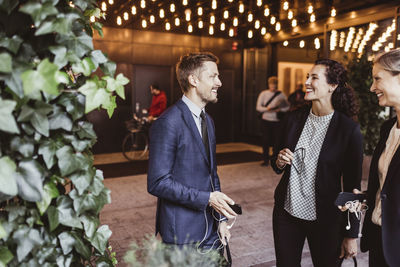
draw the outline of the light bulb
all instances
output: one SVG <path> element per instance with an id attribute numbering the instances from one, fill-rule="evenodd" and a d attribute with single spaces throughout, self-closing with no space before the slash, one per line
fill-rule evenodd
<path id="1" fill-rule="evenodd" d="M 129 19 L 129 15 L 128 12 L 124 12 L 123 16 L 124 20 L 128 20 Z"/>
<path id="2" fill-rule="evenodd" d="M 171 28 L 171 26 L 169 22 L 166 22 L 165 27 L 165 28 L 168 32 Z"/>
<path id="3" fill-rule="evenodd" d="M 303 40 L 301 40 L 299 44 L 299 47 L 302 48 L 305 46 L 305 41 Z"/>
<path id="4" fill-rule="evenodd" d="M 214 29 L 213 25 L 210 25 L 209 28 L 209 34 L 212 35 L 214 34 Z"/>
<path id="5" fill-rule="evenodd" d="M 146 4 L 145 0 L 141 0 L 140 5 L 140 6 L 142 9 L 146 8 Z"/>
<path id="6" fill-rule="evenodd" d="M 244 7 L 243 3 L 240 3 L 239 6 L 239 12 L 242 13 L 244 12 Z"/>
<path id="7" fill-rule="evenodd" d="M 285 1 L 283 5 L 283 9 L 286 10 L 290 9 L 289 8 L 289 4 L 288 1 Z"/>
<path id="8" fill-rule="evenodd" d="M 175 18 L 175 25 L 178 26 L 180 25 L 180 20 L 177 16 L 177 18 Z"/>
<path id="9" fill-rule="evenodd" d="M 193 27 L 190 23 L 188 26 L 188 31 L 189 33 L 193 32 Z"/>
<path id="10" fill-rule="evenodd" d="M 229 30 L 229 36 L 232 37 L 234 36 L 234 31 L 231 27 Z"/>
<path id="11" fill-rule="evenodd" d="M 212 9 L 215 9 L 213 10 L 217 9 L 217 2 L 218 1 L 214 0 L 212 2 Z"/>
<path id="12" fill-rule="evenodd" d="M 276 22 L 276 20 L 275 16 L 272 16 L 270 20 L 270 22 L 273 26 Z"/>
<path id="13" fill-rule="evenodd" d="M 270 10 L 267 6 L 264 10 L 264 16 L 269 16 L 270 14 Z"/>
<path id="14" fill-rule="evenodd" d="M 316 18 L 315 19 L 315 14 L 311 14 L 310 18 L 310 22 L 315 22 Z"/>
<path id="15" fill-rule="evenodd" d="M 254 31 L 250 30 L 248 32 L 248 37 L 250 40 L 253 36 L 253 32 Z"/>
<path id="16" fill-rule="evenodd" d="M 171 13 L 175 12 L 175 4 L 172 3 L 170 6 L 170 12 L 173 12 Z"/>
<path id="17" fill-rule="evenodd" d="M 188 0 L 183 0 L 182 3 L 182 5 L 186 6 L 188 4 Z"/>
<path id="18" fill-rule="evenodd" d="M 296 27 L 297 25 L 297 20 L 295 19 L 293 19 L 291 23 L 292 27 Z"/>
<path id="19" fill-rule="evenodd" d="M 288 12 L 288 19 L 292 19 L 293 17 L 293 12 L 294 11 L 290 10 Z"/>
<path id="20" fill-rule="evenodd" d="M 336 15 L 336 9 L 333 7 L 332 6 L 331 13 L 331 17 L 335 17 Z"/>
<path id="21" fill-rule="evenodd" d="M 198 14 L 200 16 L 204 15 L 203 14 L 203 10 L 202 7 L 198 7 L 197 15 Z"/>
<path id="22" fill-rule="evenodd" d="M 236 16 L 233 20 L 233 26 L 237 27 L 238 25 L 238 19 Z"/>
<path id="23" fill-rule="evenodd" d="M 136 15 L 137 13 L 137 11 L 136 6 L 132 6 L 131 11 L 132 15 Z"/>
<path id="24" fill-rule="evenodd" d="M 155 16 L 154 15 L 150 15 L 150 21 L 152 24 L 155 23 Z"/>
<path id="25" fill-rule="evenodd" d="M 223 22 L 221 22 L 220 26 L 220 30 L 223 31 L 225 30 L 225 23 Z"/>
<path id="26" fill-rule="evenodd" d="M 147 27 L 147 22 L 144 18 L 142 21 L 142 27 L 145 28 Z"/>
<path id="27" fill-rule="evenodd" d="M 258 20 L 255 21 L 255 27 L 254 25 L 255 29 L 259 29 L 260 27 L 260 21 Z"/>
<path id="28" fill-rule="evenodd" d="M 267 28 L 263 27 L 261 29 L 261 34 L 264 35 L 266 34 L 266 29 Z"/>
<path id="29" fill-rule="evenodd" d="M 210 17 L 210 24 L 214 24 L 215 22 L 215 17 L 216 16 L 212 15 Z"/>
<path id="30" fill-rule="evenodd" d="M 228 19 L 229 17 L 229 11 L 227 10 L 225 10 L 223 14 L 224 19 Z"/>
<path id="31" fill-rule="evenodd" d="M 284 47 L 288 46 L 289 43 L 286 39 L 283 43 L 283 46 L 286 46 Z"/>
<path id="32" fill-rule="evenodd" d="M 165 12 L 164 9 L 160 9 L 159 13 L 159 17 L 162 18 L 166 17 L 165 16 Z"/>
<path id="33" fill-rule="evenodd" d="M 280 22 L 277 22 L 275 26 L 275 30 L 278 31 L 282 30 L 281 29 L 281 25 Z"/>
<path id="34" fill-rule="evenodd" d="M 118 16 L 117 19 L 117 24 L 120 25 L 122 24 L 122 20 L 120 16 Z"/>
<path id="35" fill-rule="evenodd" d="M 203 21 L 200 20 L 198 23 L 198 28 L 202 29 L 203 27 Z"/>
<path id="36" fill-rule="evenodd" d="M 248 15 L 248 22 L 252 22 L 253 20 L 253 15 L 254 14 L 250 13 Z"/>
<path id="37" fill-rule="evenodd" d="M 107 9 L 107 4 L 104 2 L 102 2 L 101 7 L 102 11 L 104 11 L 104 13 Z"/>

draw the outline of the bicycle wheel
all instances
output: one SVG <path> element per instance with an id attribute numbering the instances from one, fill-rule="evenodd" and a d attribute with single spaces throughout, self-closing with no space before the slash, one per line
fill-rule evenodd
<path id="1" fill-rule="evenodd" d="M 146 154 L 148 146 L 147 141 L 146 135 L 142 132 L 131 132 L 126 135 L 123 141 L 122 148 L 122 152 L 125 158 L 132 161 L 133 160 L 137 160 L 141 158 Z"/>

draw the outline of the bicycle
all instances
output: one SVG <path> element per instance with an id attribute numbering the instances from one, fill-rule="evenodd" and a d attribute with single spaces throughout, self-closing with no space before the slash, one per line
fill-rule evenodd
<path id="1" fill-rule="evenodd" d="M 130 161 L 137 160 L 143 158 L 146 154 L 148 150 L 148 135 L 150 123 L 144 118 L 139 118 L 135 116 L 130 120 L 124 122 L 129 133 L 124 137 L 122 145 L 122 152 L 125 158 Z"/>

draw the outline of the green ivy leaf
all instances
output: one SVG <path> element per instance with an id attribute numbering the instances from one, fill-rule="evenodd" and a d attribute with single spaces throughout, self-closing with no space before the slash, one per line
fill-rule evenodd
<path id="1" fill-rule="evenodd" d="M 41 144 L 38 151 L 38 154 L 43 156 L 43 158 L 48 169 L 51 169 L 53 166 L 55 162 L 55 158 L 54 157 L 58 148 L 57 144 L 54 140 L 50 139 L 43 142 Z"/>
<path id="2" fill-rule="evenodd" d="M 58 221 L 63 225 L 76 228 L 81 229 L 83 228 L 82 224 L 80 221 L 73 208 L 72 201 L 69 197 L 65 196 L 58 197 L 57 204 Z"/>
<path id="3" fill-rule="evenodd" d="M 95 22 L 91 24 L 93 29 L 97 31 L 100 36 L 101 37 L 103 38 L 104 37 L 102 28 L 103 26 L 102 24 L 98 22 Z"/>
<path id="4" fill-rule="evenodd" d="M 31 16 L 34 22 L 36 27 L 38 27 L 43 20 L 44 20 L 49 16 L 58 14 L 58 10 L 53 6 L 53 3 L 48 2 L 42 3 L 38 3 L 35 1 L 31 1 L 27 3 L 21 6 L 22 7 L 18 10 L 20 11 Z"/>
<path id="5" fill-rule="evenodd" d="M 109 95 L 105 89 L 103 88 L 98 88 L 97 84 L 94 80 L 89 80 L 77 90 L 86 96 L 86 100 L 85 113 L 87 113 L 99 107 L 104 103 L 107 103 Z"/>
<path id="6" fill-rule="evenodd" d="M 67 49 L 63 46 L 53 46 L 49 47 L 50 51 L 55 55 L 54 62 L 58 67 L 59 68 L 61 68 L 68 64 L 67 53 Z"/>
<path id="7" fill-rule="evenodd" d="M 17 183 L 14 175 L 16 171 L 16 166 L 14 162 L 7 156 L 5 157 L 0 158 L 0 193 L 1 191 L 0 197 L 0 201 L 3 201 L 17 195 L 18 191 Z"/>
<path id="8" fill-rule="evenodd" d="M 86 33 L 82 32 L 79 36 L 73 35 L 57 35 L 56 38 L 56 42 L 60 44 L 66 45 L 67 49 L 73 51 L 79 58 L 83 57 L 86 53 L 88 53 L 93 50 L 93 45 L 92 38 L 88 35 Z"/>
<path id="9" fill-rule="evenodd" d="M 88 5 L 88 2 L 84 0 L 75 0 L 74 3 L 74 5 L 78 6 L 81 10 L 86 10 Z"/>
<path id="10" fill-rule="evenodd" d="M 49 206 L 51 202 L 52 199 L 57 197 L 59 196 L 59 192 L 55 184 L 51 182 L 49 182 L 45 184 L 43 190 L 43 197 L 41 201 L 40 202 L 36 202 L 36 204 L 39 210 L 41 216 L 42 215 L 43 215 Z"/>
<path id="11" fill-rule="evenodd" d="M 91 59 L 93 60 L 94 64 L 98 64 L 97 65 L 106 63 L 108 61 L 107 57 L 103 54 L 101 50 L 95 50 L 91 52 Z"/>
<path id="12" fill-rule="evenodd" d="M 119 73 L 116 78 L 116 93 L 123 99 L 125 99 L 125 94 L 124 85 L 128 84 L 129 83 L 129 79 L 128 79 L 121 73 Z"/>
<path id="13" fill-rule="evenodd" d="M 58 227 L 59 223 L 59 219 L 58 210 L 53 206 L 49 206 L 47 210 L 47 214 L 50 227 L 50 231 L 52 232 L 53 231 Z"/>
<path id="14" fill-rule="evenodd" d="M 41 134 L 47 137 L 49 136 L 49 121 L 47 117 L 47 113 L 48 114 L 54 109 L 51 105 L 41 101 L 36 101 L 35 104 L 35 109 L 34 109 L 27 105 L 22 106 L 20 116 L 19 114 L 18 121 L 25 122 L 26 122 L 30 121 L 35 130 Z"/>
<path id="15" fill-rule="evenodd" d="M 78 170 L 82 169 L 83 165 L 86 161 L 84 157 L 81 153 L 74 153 L 74 152 L 70 146 L 65 146 L 58 150 L 57 150 L 56 154 L 58 161 L 58 166 L 60 169 L 61 175 L 64 176 L 68 175 Z"/>
<path id="16" fill-rule="evenodd" d="M 7 247 L 3 246 L 1 247 L 0 248 L 0 262 L 4 264 L 5 267 L 14 257 L 14 255 L 12 253 Z M 2 228 L 1 226 L 0 224 L 0 228 Z"/>
<path id="17" fill-rule="evenodd" d="M 7 236 L 7 233 L 4 228 L 1 221 L 0 222 L 0 239 L 2 239 Z M 2 255 L 0 251 L 0 262 L 2 257 L 1 255 Z M 0 250 L 1 252 L 1 247 Z"/>
<path id="18" fill-rule="evenodd" d="M 96 200 L 95 196 L 92 193 L 88 192 L 86 194 L 79 196 L 78 192 L 74 189 L 69 194 L 69 196 L 73 199 L 73 203 L 74 209 L 78 215 L 88 210 L 96 210 L 97 208 L 97 204 L 99 204 Z"/>
<path id="19" fill-rule="evenodd" d="M 80 254 L 86 259 L 89 260 L 92 254 L 88 247 L 85 244 L 81 238 L 76 232 L 72 232 L 71 234 L 75 240 L 75 242 L 74 246 L 76 251 Z"/>
<path id="20" fill-rule="evenodd" d="M 89 122 L 84 121 L 80 121 L 78 125 L 79 125 L 79 129 L 77 132 L 78 135 L 80 139 L 85 139 L 83 138 L 91 139 L 93 139 L 92 140 L 97 138 L 97 136 L 94 130 L 93 129 L 93 125 Z"/>
<path id="21" fill-rule="evenodd" d="M 25 200 L 34 202 L 41 201 L 43 193 L 43 185 L 42 178 L 44 178 L 44 171 L 41 166 L 38 162 L 32 159 L 33 160 L 24 160 L 19 163 L 17 172 L 16 177 L 18 187 L 19 195 Z"/>
<path id="22" fill-rule="evenodd" d="M 0 53 L 0 72 L 7 73 L 13 72 L 12 71 L 12 58 L 10 54 L 6 53 Z"/>
<path id="23" fill-rule="evenodd" d="M 79 18 L 79 15 L 73 13 L 69 13 L 67 14 L 59 14 L 57 15 L 57 19 L 49 21 L 45 21 L 41 23 L 41 24 L 36 31 L 35 34 L 37 36 L 48 34 L 54 32 L 56 32 L 62 35 L 66 35 L 70 33 L 72 30 L 72 24 L 75 20 Z"/>
<path id="24" fill-rule="evenodd" d="M 109 61 L 101 65 L 100 66 L 100 67 L 104 74 L 108 76 L 114 77 L 116 69 L 116 64 L 113 62 Z"/>
<path id="25" fill-rule="evenodd" d="M 25 94 L 29 95 L 33 92 L 38 91 L 43 91 L 49 94 L 55 95 L 59 95 L 58 86 L 59 83 L 56 78 L 56 74 L 58 73 L 58 69 L 57 65 L 53 64 L 46 57 L 38 66 L 37 71 L 31 70 L 26 71 L 22 73 L 21 78 L 23 82 L 23 87 Z"/>
<path id="26" fill-rule="evenodd" d="M 72 70 L 76 73 L 82 73 L 86 76 L 90 76 L 92 72 L 96 69 L 96 67 L 92 60 L 90 58 L 86 57 L 81 62 L 73 64 L 72 66 Z"/>
<path id="27" fill-rule="evenodd" d="M 84 112 L 85 98 L 82 94 L 63 94 L 58 101 L 58 103 L 65 107 L 67 111 L 71 116 L 74 122 L 75 121 L 84 116 Z"/>
<path id="28" fill-rule="evenodd" d="M 54 106 L 53 113 L 49 118 L 49 126 L 51 130 L 62 129 L 66 130 L 67 131 L 71 131 L 72 129 L 73 124 L 71 118 L 58 106 Z"/>
<path id="29" fill-rule="evenodd" d="M 0 47 L 3 47 L 15 54 L 17 54 L 18 51 L 20 47 L 23 42 L 22 38 L 16 35 L 15 35 L 11 38 L 5 37 L 1 37 L 0 40 Z M 14 1 L 17 3 L 19 2 Z"/>
<path id="30" fill-rule="evenodd" d="M 20 228 L 14 232 L 13 237 L 14 241 L 18 244 L 17 250 L 17 254 L 18 260 L 19 262 L 23 261 L 28 254 L 36 247 L 40 246 L 43 242 L 43 241 L 38 230 L 36 229 L 30 229 L 29 227 L 25 226 Z"/>
<path id="31" fill-rule="evenodd" d="M 72 251 L 75 244 L 75 238 L 68 232 L 62 232 L 62 233 L 58 235 L 58 238 L 62 249 L 64 254 L 65 255 L 69 254 Z"/>
<path id="32" fill-rule="evenodd" d="M 15 136 L 17 137 L 12 138 L 10 146 L 13 151 L 17 151 L 26 158 L 32 157 L 32 156 L 34 152 L 34 143 L 32 139 L 28 138 L 20 138 L 19 136 Z"/>
<path id="33" fill-rule="evenodd" d="M 102 104 L 102 107 L 107 110 L 107 111 L 109 118 L 111 118 L 116 107 L 117 107 L 116 100 L 116 96 L 110 96 L 109 101 L 106 101 L 108 102 Z"/>
<path id="34" fill-rule="evenodd" d="M 11 133 L 17 133 L 19 134 L 20 132 L 15 121 L 15 119 L 12 113 L 16 105 L 16 102 L 11 100 L 4 100 L 0 98 L 0 130 Z"/>
<path id="35" fill-rule="evenodd" d="M 89 239 L 93 238 L 94 234 L 95 234 L 96 230 L 100 224 L 100 222 L 98 218 L 94 216 L 86 215 L 82 215 L 81 217 L 80 215 L 81 222 L 82 222 L 84 226 L 85 234 Z"/>
<path id="36" fill-rule="evenodd" d="M 106 225 L 102 225 L 96 232 L 93 237 L 93 238 L 90 239 L 91 244 L 101 253 L 104 253 L 105 249 L 107 245 L 108 240 L 112 233 L 108 226 Z"/>
<path id="37" fill-rule="evenodd" d="M 76 190 L 78 191 L 79 195 L 82 195 L 84 191 L 88 188 L 91 183 L 93 179 L 93 175 L 91 172 L 87 171 L 84 171 L 80 172 L 76 172 L 71 175 L 69 177 L 74 185 Z"/>
<path id="38" fill-rule="evenodd" d="M 23 84 L 21 78 L 20 80 L 21 72 L 17 70 L 13 70 L 13 72 L 8 75 L 7 74 L 4 78 L 4 80 L 6 84 L 11 90 L 14 93 L 20 98 L 23 98 L 24 96 Z"/>

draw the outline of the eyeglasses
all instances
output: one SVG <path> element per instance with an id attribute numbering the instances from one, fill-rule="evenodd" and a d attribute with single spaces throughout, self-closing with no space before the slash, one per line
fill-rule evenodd
<path id="1" fill-rule="evenodd" d="M 298 174 L 300 174 L 304 169 L 304 163 L 305 153 L 305 148 L 301 147 L 299 148 L 297 148 L 294 152 L 294 159 L 292 165 Z"/>

